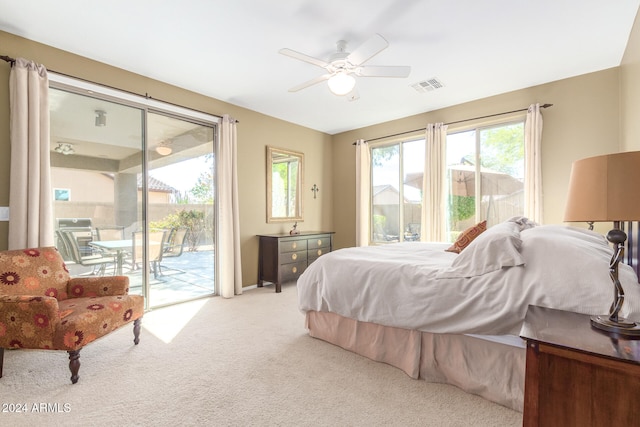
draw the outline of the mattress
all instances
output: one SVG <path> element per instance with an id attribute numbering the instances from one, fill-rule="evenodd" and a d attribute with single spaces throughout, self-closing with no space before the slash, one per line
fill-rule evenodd
<path id="1" fill-rule="evenodd" d="M 445 244 L 406 242 L 374 247 L 344 248 L 322 256 L 307 268 L 297 281 L 299 307 L 301 311 L 326 311 L 349 318 L 377 324 L 434 333 L 489 335 L 518 335 L 529 304 L 593 315 L 608 312 L 612 299 L 612 286 L 609 274 L 609 266 L 612 250 L 602 235 L 587 230 L 564 226 L 540 226 L 520 232 L 513 229 L 501 232 L 498 225 L 484 232 L 459 255 L 444 251 Z M 621 313 L 622 317 L 640 320 L 640 287 L 634 271 L 627 265 L 620 265 L 619 277 L 625 290 L 625 301 Z M 475 243 L 484 238 L 486 245 L 473 247 Z"/>

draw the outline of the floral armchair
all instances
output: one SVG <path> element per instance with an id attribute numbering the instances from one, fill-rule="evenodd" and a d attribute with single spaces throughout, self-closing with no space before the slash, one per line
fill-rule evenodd
<path id="1" fill-rule="evenodd" d="M 129 281 L 127 276 L 90 277 L 71 277 L 59 252 L 54 246 L 20 250 L 0 251 L 0 378 L 2 374 L 4 349 L 23 348 L 31 349 L 64 350 L 68 352 L 72 384 L 78 382 L 79 353 L 84 346 L 130 322 L 134 323 L 134 343 L 138 345 L 141 321 L 144 311 L 144 301 L 142 296 L 128 294 Z"/>

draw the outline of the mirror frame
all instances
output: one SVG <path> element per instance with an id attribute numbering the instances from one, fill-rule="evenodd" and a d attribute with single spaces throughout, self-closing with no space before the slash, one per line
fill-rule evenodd
<path id="1" fill-rule="evenodd" d="M 303 201 L 304 197 L 302 191 L 304 184 L 304 153 L 294 151 L 287 149 L 278 148 L 267 145 L 266 156 L 266 187 L 267 219 L 267 223 L 302 221 L 304 220 L 303 209 Z M 272 161 L 274 153 L 287 155 L 299 158 L 297 190 L 296 194 L 297 198 L 295 215 L 286 217 L 273 217 L 272 213 L 272 169 L 273 163 Z"/>

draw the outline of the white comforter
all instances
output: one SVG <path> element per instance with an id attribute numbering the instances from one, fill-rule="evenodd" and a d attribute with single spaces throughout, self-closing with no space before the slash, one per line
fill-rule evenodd
<path id="1" fill-rule="evenodd" d="M 332 312 L 349 318 L 390 326 L 436 333 L 468 333 L 488 335 L 519 334 L 527 308 L 531 304 L 589 314 L 607 314 L 613 298 L 613 286 L 607 271 L 612 250 L 602 235 L 582 229 L 564 226 L 541 226 L 524 230 L 506 226 L 501 232 L 496 225 L 496 233 L 485 232 L 459 255 L 443 251 L 449 244 L 409 242 L 378 246 L 341 249 L 325 255 L 310 265 L 297 281 L 299 308 L 304 312 L 310 310 Z M 629 266 L 620 264 L 620 279 L 625 291 L 625 302 L 620 315 L 640 321 L 640 288 L 637 277 Z"/>

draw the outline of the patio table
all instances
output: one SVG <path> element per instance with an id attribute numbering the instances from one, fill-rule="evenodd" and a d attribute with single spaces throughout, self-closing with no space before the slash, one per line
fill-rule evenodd
<path id="1" fill-rule="evenodd" d="M 107 252 L 116 252 L 116 275 L 122 275 L 122 268 L 125 254 L 131 251 L 133 247 L 131 239 L 126 239 L 124 240 L 114 240 L 96 241 L 92 241 L 88 244 L 91 246 Z"/>

